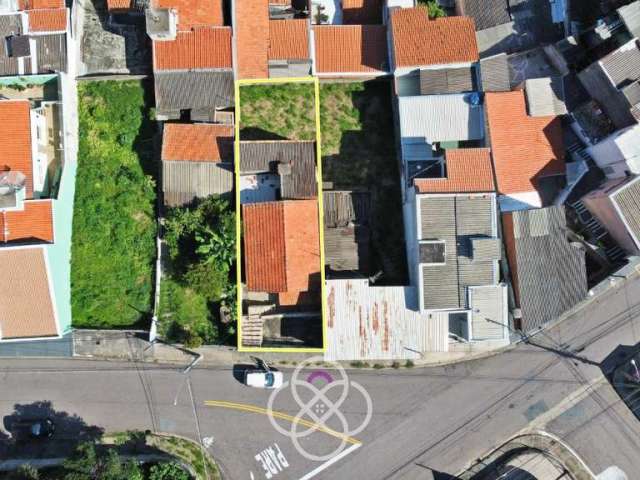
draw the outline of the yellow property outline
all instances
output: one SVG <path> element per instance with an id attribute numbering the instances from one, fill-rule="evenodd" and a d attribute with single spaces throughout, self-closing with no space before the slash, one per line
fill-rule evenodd
<path id="1" fill-rule="evenodd" d="M 238 332 L 237 337 L 237 347 L 239 352 L 271 352 L 294 353 L 322 353 L 326 350 L 327 327 L 326 321 L 325 288 L 324 222 L 322 179 L 321 135 L 320 126 L 320 90 L 318 77 L 290 77 L 263 79 L 253 79 L 235 80 L 234 86 L 235 102 L 234 168 L 236 216 L 236 257 L 237 313 Z M 322 348 L 289 348 L 267 347 L 242 347 L 242 277 L 240 195 L 240 127 L 241 121 L 240 98 L 240 87 L 253 85 L 284 84 L 285 83 L 313 83 L 314 87 L 315 128 L 316 132 L 316 179 L 318 187 L 318 202 L 321 287 Z"/>

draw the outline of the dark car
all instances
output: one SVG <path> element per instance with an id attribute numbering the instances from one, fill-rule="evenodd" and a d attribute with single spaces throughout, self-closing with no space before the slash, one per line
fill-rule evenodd
<path id="1" fill-rule="evenodd" d="M 18 441 L 27 441 L 37 439 L 46 439 L 51 437 L 55 431 L 55 425 L 51 419 L 47 418 L 43 419 L 22 419 L 17 421 L 12 424 L 11 429 L 12 436 Z"/>

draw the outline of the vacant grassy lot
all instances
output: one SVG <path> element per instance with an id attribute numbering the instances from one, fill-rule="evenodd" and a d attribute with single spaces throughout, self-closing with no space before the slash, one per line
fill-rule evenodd
<path id="1" fill-rule="evenodd" d="M 148 115 L 148 106 L 144 97 L 145 88 L 141 82 L 100 81 L 79 83 L 79 149 L 73 224 L 71 278 L 73 325 L 77 327 L 113 328 L 131 326 L 145 319 L 151 309 L 156 223 L 154 208 L 156 195 L 154 178 L 152 137 L 155 128 Z"/>
<path id="2" fill-rule="evenodd" d="M 372 200 L 371 223 L 375 268 L 383 270 L 384 274 L 381 283 L 402 283 L 406 281 L 406 259 L 403 230 L 400 180 L 394 140 L 394 130 L 389 83 L 381 82 L 321 84 L 320 94 L 323 180 L 334 184 L 335 189 L 365 188 L 371 192 Z"/>
<path id="3" fill-rule="evenodd" d="M 241 130 L 240 139 L 245 140 L 276 139 L 305 140 L 314 140 L 316 133 L 315 127 L 314 94 L 314 88 L 313 84 L 290 83 L 288 84 L 243 86 L 240 90 L 241 108 Z"/>

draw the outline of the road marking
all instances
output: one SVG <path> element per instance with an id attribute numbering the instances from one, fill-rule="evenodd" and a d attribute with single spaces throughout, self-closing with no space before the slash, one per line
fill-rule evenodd
<path id="1" fill-rule="evenodd" d="M 302 425 L 311 429 L 317 430 L 345 441 L 354 445 L 361 445 L 360 441 L 356 439 L 338 432 L 322 425 L 299 418 L 294 417 L 285 413 L 266 409 L 255 405 L 223 401 L 206 401 L 203 403 L 207 406 L 226 408 L 255 413 L 267 415 L 271 415 L 276 418 Z"/>
<path id="2" fill-rule="evenodd" d="M 362 446 L 362 443 L 357 443 L 348 448 L 329 460 L 305 475 L 298 480 L 309 480 L 317 475 L 323 471 L 327 468 Z"/>

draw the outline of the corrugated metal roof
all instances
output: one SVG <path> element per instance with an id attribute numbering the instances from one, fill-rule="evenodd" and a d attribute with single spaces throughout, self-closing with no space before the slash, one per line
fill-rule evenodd
<path id="1" fill-rule="evenodd" d="M 369 224 L 370 201 L 370 196 L 369 192 L 338 191 L 323 191 L 323 203 L 324 223 L 325 227 L 342 227 L 350 224 L 363 225 Z"/>
<path id="2" fill-rule="evenodd" d="M 630 105 L 636 106 L 640 101 L 640 82 L 636 81 L 622 88 L 622 92 L 628 101 Z"/>
<path id="3" fill-rule="evenodd" d="M 616 87 L 620 88 L 631 82 L 640 78 L 640 52 L 637 39 L 633 39 L 608 55 L 599 61 Z"/>
<path id="4" fill-rule="evenodd" d="M 506 326 L 508 321 L 507 312 L 507 289 L 505 284 L 491 286 L 469 287 L 469 303 L 471 311 L 471 340 L 496 340 L 503 339 L 508 337 L 508 331 Z"/>
<path id="5" fill-rule="evenodd" d="M 468 92 L 476 90 L 475 83 L 475 70 L 473 66 L 466 67 L 429 69 L 420 69 L 420 91 L 421 95 L 440 94 L 459 93 Z"/>
<path id="6" fill-rule="evenodd" d="M 490 57 L 484 58 L 480 60 L 480 67 L 482 90 L 486 92 L 493 91 L 493 92 L 510 91 L 510 75 L 509 71 L 508 58 L 504 52 Z"/>
<path id="7" fill-rule="evenodd" d="M 38 73 L 47 73 L 63 71 L 67 71 L 67 49 L 66 34 L 62 33 L 60 34 L 40 35 L 33 37 L 36 41 L 38 70 Z"/>
<path id="8" fill-rule="evenodd" d="M 176 71 L 174 72 L 156 72 L 154 76 L 155 88 L 156 106 L 160 113 L 169 112 L 174 112 L 185 109 L 221 108 L 233 105 L 234 90 L 233 83 L 233 71 Z"/>
<path id="9" fill-rule="evenodd" d="M 305 198 L 313 198 L 317 196 L 317 185 L 315 155 L 315 142 L 311 141 L 240 141 L 240 169 L 242 173 L 270 172 L 280 174 L 282 197 L 286 199 Z"/>
<path id="10" fill-rule="evenodd" d="M 584 251 L 571 245 L 567 239 L 567 231 L 564 208 L 555 206 L 541 209 L 525 210 L 503 214 L 503 232 L 516 300 L 521 309 L 523 331 L 530 331 L 555 319 L 585 298 L 587 294 L 587 281 Z"/>
<path id="11" fill-rule="evenodd" d="M 617 192 L 613 194 L 613 199 L 620 210 L 629 229 L 636 239 L 640 239 L 640 177 L 636 177 L 635 179 L 630 181 L 620 188 Z"/>
<path id="12" fill-rule="evenodd" d="M 328 317 L 327 322 L 327 333 L 325 359 L 330 360 L 381 360 L 419 358 L 418 352 L 446 352 L 448 348 L 448 317 L 444 315 L 428 315 L 418 313 L 416 305 L 416 291 L 411 287 L 369 287 L 367 279 L 354 279 L 352 280 L 327 280 L 326 287 Z"/>
<path id="13" fill-rule="evenodd" d="M 162 161 L 162 179 L 165 205 L 176 206 L 187 204 L 197 198 L 204 198 L 214 194 L 227 195 L 232 192 L 234 180 L 233 168 L 231 164 L 203 162 Z"/>
<path id="14" fill-rule="evenodd" d="M 360 271 L 366 274 L 368 272 L 370 249 L 369 251 L 370 232 L 369 228 L 362 226 L 345 226 L 347 227 L 325 228 L 324 233 L 324 245 L 325 263 L 332 271 Z"/>
<path id="15" fill-rule="evenodd" d="M 506 23 L 512 21 L 508 9 L 508 4 L 507 0 L 455 0 L 457 14 L 470 17 L 474 19 L 476 30 L 482 30 Z"/>
<path id="16" fill-rule="evenodd" d="M 484 120 L 483 109 L 481 105 L 471 105 L 470 100 L 472 94 L 452 94 L 448 95 L 434 95 L 399 97 L 399 106 L 400 128 L 402 139 L 411 138 L 424 139 L 429 143 L 441 141 L 481 140 L 484 136 Z"/>
<path id="17" fill-rule="evenodd" d="M 420 223 L 419 240 L 441 240 L 445 242 L 445 264 L 421 265 L 421 277 L 423 297 L 423 308 L 428 309 L 438 309 L 467 308 L 467 286 L 495 285 L 498 280 L 496 275 L 498 259 L 480 255 L 474 256 L 473 239 L 497 239 L 497 228 L 495 224 L 496 204 L 494 195 L 419 195 Z"/>
<path id="18" fill-rule="evenodd" d="M 632 36 L 636 37 L 640 37 L 640 1 L 637 0 L 627 5 L 620 7 L 617 11 L 620 17 Z"/>
<path id="19" fill-rule="evenodd" d="M 0 37 L 4 39 L 12 35 L 18 35 L 22 33 L 21 20 L 20 15 L 0 15 Z M 0 50 L 0 75 L 18 75 L 18 63 L 16 58 L 10 57 L 7 54 L 5 46 L 4 44 Z"/>
<path id="20" fill-rule="evenodd" d="M 567 109 L 564 100 L 564 89 L 561 77 L 547 77 L 545 78 L 527 79 L 525 82 L 525 89 L 529 115 L 534 117 L 541 116 L 545 116 L 562 115 L 567 113 Z"/>

